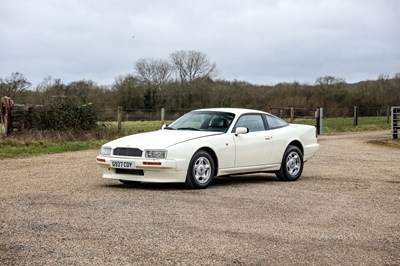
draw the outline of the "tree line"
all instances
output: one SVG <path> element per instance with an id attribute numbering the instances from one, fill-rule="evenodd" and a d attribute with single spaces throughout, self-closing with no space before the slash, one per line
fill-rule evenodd
<path id="1" fill-rule="evenodd" d="M 365 109 L 375 109 L 385 114 L 387 106 L 400 106 L 400 73 L 390 76 L 382 74 L 375 80 L 362 81 L 354 84 L 347 83 L 340 77 L 328 76 L 318 77 L 314 84 L 303 84 L 296 81 L 279 83 L 271 86 L 265 85 L 257 85 L 244 81 L 235 80 L 231 81 L 216 78 L 218 73 L 217 65 L 204 53 L 196 51 L 187 51 L 181 50 L 173 53 L 166 59 L 143 58 L 138 60 L 135 64 L 133 73 L 117 77 L 111 86 L 100 85 L 90 80 L 82 80 L 64 83 L 59 79 L 46 78 L 34 88 L 22 73 L 14 72 L 10 76 L 0 79 L 0 96 L 10 96 L 16 103 L 38 105 L 44 105 L 67 98 L 79 104 L 85 105 L 90 103 L 98 112 L 108 109 L 115 109 L 120 105 L 125 110 L 135 110 L 140 109 L 151 110 L 163 108 L 171 110 L 193 109 L 211 107 L 238 107 L 267 110 L 271 107 L 289 107 L 313 109 L 319 107 L 324 108 L 324 113 L 334 116 L 345 116 L 351 114 L 354 106 L 358 106 L 360 110 Z"/>

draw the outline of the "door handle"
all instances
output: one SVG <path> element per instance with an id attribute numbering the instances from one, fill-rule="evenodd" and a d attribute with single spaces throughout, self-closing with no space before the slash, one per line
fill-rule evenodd
<path id="1" fill-rule="evenodd" d="M 266 135 L 265 140 L 271 140 L 272 138 L 272 136 L 267 136 Z"/>

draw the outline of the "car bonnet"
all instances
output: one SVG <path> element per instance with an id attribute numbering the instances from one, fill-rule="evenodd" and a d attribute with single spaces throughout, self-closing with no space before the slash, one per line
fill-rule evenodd
<path id="1" fill-rule="evenodd" d="M 188 141 L 194 139 L 215 135 L 224 134 L 220 132 L 197 131 L 165 130 L 158 130 L 158 131 L 136 134 L 117 139 L 108 143 L 102 146 L 107 146 L 112 148 L 121 147 L 128 147 L 137 148 L 142 150 L 149 149 L 165 149 L 171 146 L 179 143 Z"/>

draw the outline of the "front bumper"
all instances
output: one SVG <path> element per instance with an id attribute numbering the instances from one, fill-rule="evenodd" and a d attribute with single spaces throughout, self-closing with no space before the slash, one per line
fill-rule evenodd
<path id="1" fill-rule="evenodd" d="M 187 167 L 184 160 L 158 160 L 139 158 L 103 157 L 98 155 L 97 162 L 100 166 L 103 172 L 103 178 L 121 180 L 145 182 L 168 183 L 182 183 L 186 181 Z M 125 163 L 133 163 L 134 168 L 130 169 L 121 169 L 112 166 L 112 161 L 116 160 Z"/>

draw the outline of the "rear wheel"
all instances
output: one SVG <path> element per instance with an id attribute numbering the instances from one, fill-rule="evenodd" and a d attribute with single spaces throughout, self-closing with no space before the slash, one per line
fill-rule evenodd
<path id="1" fill-rule="evenodd" d="M 276 175 L 280 180 L 285 181 L 295 181 L 300 178 L 301 175 L 303 170 L 303 157 L 302 153 L 299 148 L 295 146 L 289 145 L 286 150 L 283 157 L 281 165 L 281 169 L 277 172 L 276 171 Z"/>
<path id="2" fill-rule="evenodd" d="M 202 189 L 206 188 L 212 183 L 214 175 L 215 170 L 214 161 L 210 154 L 205 151 L 201 150 L 196 152 L 192 158 L 189 165 L 186 181 L 186 185 L 191 188 Z"/>

